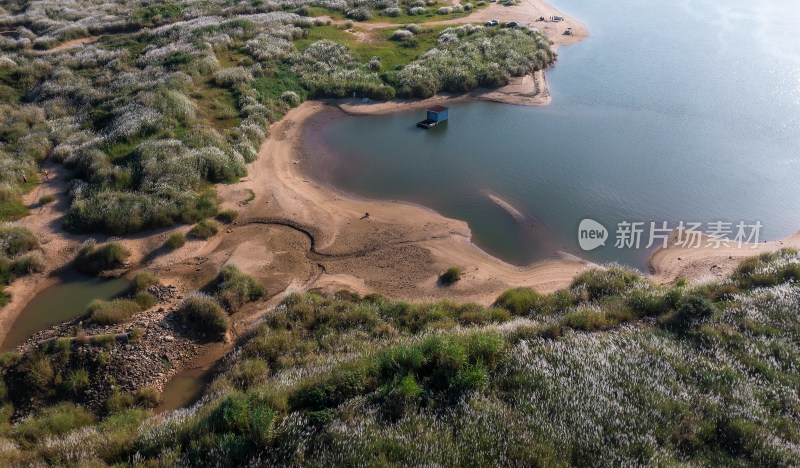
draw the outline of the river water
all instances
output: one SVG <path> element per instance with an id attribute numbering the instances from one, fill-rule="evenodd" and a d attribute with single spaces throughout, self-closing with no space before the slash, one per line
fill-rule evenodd
<path id="1" fill-rule="evenodd" d="M 586 23 L 590 37 L 578 44 L 559 48 L 559 60 L 547 75 L 553 99 L 548 107 L 528 107 L 480 102 L 453 104 L 447 125 L 427 131 L 415 128 L 424 111 L 381 116 L 334 118 L 321 116 L 308 138 L 318 156 L 310 163 L 315 176 L 345 191 L 368 198 L 405 200 L 427 206 L 446 216 L 468 221 L 475 242 L 488 252 L 517 265 L 545 259 L 562 250 L 599 262 L 614 261 L 645 269 L 651 223 L 672 228 L 682 221 L 702 223 L 698 229 L 710 233 L 715 222 L 723 222 L 721 234 L 733 238 L 741 221 L 749 237 L 757 232 L 759 240 L 774 240 L 800 230 L 800 3 L 795 0 L 742 1 L 608 0 L 595 1 L 557 0 L 554 6 Z M 578 244 L 578 224 L 589 217 L 609 230 L 606 244 L 586 252 Z M 643 222 L 640 248 L 616 248 L 617 232 L 623 222 Z M 493 193 L 526 214 L 524 223 L 517 220 L 486 196 Z"/>

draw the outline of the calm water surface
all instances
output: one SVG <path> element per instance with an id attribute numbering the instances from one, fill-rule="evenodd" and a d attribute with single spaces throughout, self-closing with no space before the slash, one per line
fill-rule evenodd
<path id="1" fill-rule="evenodd" d="M 9 331 L 5 341 L 2 345 L 3 350 L 11 349 L 25 342 L 32 334 L 56 324 L 73 319 L 86 313 L 87 306 L 93 299 L 108 299 L 120 294 L 130 287 L 130 281 L 121 278 L 109 280 L 86 276 L 75 272 L 70 272 L 64 275 L 63 281 L 42 291 L 31 300 L 22 312 Z"/>
<path id="2" fill-rule="evenodd" d="M 586 254 L 577 245 L 577 226 L 584 217 L 598 220 L 613 232 L 620 221 L 667 222 L 761 221 L 761 239 L 773 240 L 800 230 L 800 33 L 800 4 L 795 0 L 743 1 L 606 0 L 602 1 L 555 0 L 556 7 L 586 23 L 591 36 L 580 44 L 559 48 L 559 62 L 547 73 L 554 101 L 548 107 L 527 107 L 488 103 L 453 104 L 447 127 L 426 131 L 413 127 L 424 113 L 332 119 L 322 115 L 306 134 L 319 156 L 312 161 L 312 171 L 336 187 L 366 197 L 413 201 L 469 223 L 476 243 L 489 252 L 518 265 L 545 258 L 562 249 L 596 261 L 616 261 L 644 268 L 647 251 L 615 249 L 612 242 Z M 527 220 L 520 224 L 487 198 L 491 192 L 525 212 Z"/>

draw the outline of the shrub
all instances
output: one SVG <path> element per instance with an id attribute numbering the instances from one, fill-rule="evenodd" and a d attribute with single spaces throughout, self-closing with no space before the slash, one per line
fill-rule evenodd
<path id="1" fill-rule="evenodd" d="M 117 299 L 110 301 L 95 300 L 88 306 L 87 311 L 90 315 L 92 322 L 102 325 L 112 325 L 124 322 L 134 315 L 142 310 L 140 306 L 137 302 L 126 299 Z"/>
<path id="2" fill-rule="evenodd" d="M 281 94 L 280 99 L 288 104 L 293 107 L 295 107 L 300 104 L 302 100 L 296 92 L 292 91 L 286 91 Z M 254 199 L 254 194 L 253 197 Z"/>
<path id="3" fill-rule="evenodd" d="M 269 371 L 269 367 L 263 360 L 257 359 L 247 359 L 240 362 L 229 372 L 227 377 L 230 382 L 238 388 L 244 389 L 253 386 L 266 377 Z"/>
<path id="4" fill-rule="evenodd" d="M 588 300 L 595 300 L 610 295 L 619 295 L 627 291 L 637 282 L 642 279 L 636 272 L 616 266 L 603 269 L 592 269 L 577 276 L 572 282 L 571 289 L 585 289 L 588 295 Z"/>
<path id="5" fill-rule="evenodd" d="M 153 286 L 157 286 L 161 284 L 160 279 L 156 274 L 149 271 L 142 271 L 137 273 L 132 282 L 132 287 L 134 291 L 144 291 Z"/>
<path id="6" fill-rule="evenodd" d="M 25 380 L 35 392 L 42 392 L 50 389 L 50 385 L 55 373 L 49 358 L 45 356 L 34 356 L 27 360 L 22 366 L 23 371 L 25 376 Z"/>
<path id="7" fill-rule="evenodd" d="M 45 195 L 44 195 L 39 198 L 39 204 L 41 205 L 45 205 L 53 202 L 57 200 L 56 199 L 55 195 L 49 194 Z"/>
<path id="8" fill-rule="evenodd" d="M 659 316 L 670 312 L 675 303 L 680 296 L 679 291 L 677 298 L 670 294 L 662 294 L 658 291 L 633 289 L 626 299 L 626 304 L 639 316 Z"/>
<path id="9" fill-rule="evenodd" d="M 200 293 L 192 293 L 182 301 L 177 311 L 178 316 L 182 319 L 184 323 L 192 325 L 201 330 L 213 333 L 223 333 L 227 331 L 230 325 L 228 317 L 214 298 Z"/>
<path id="10" fill-rule="evenodd" d="M 135 297 L 135 301 L 142 310 L 147 310 L 154 306 L 157 302 L 157 298 L 153 295 L 148 292 L 144 291 L 139 291 Z"/>
<path id="11" fill-rule="evenodd" d="M 369 70 L 376 72 L 381 70 L 382 64 L 380 58 L 376 57 L 372 57 L 368 63 L 367 64 L 367 68 L 371 69 Z"/>
<path id="12" fill-rule="evenodd" d="M 667 328 L 678 333 L 684 333 L 688 331 L 697 323 L 712 316 L 715 310 L 714 304 L 704 297 L 694 294 L 690 294 L 681 298 L 676 305 L 676 311 L 664 317 L 661 321 Z"/>
<path id="13" fill-rule="evenodd" d="M 111 414 L 119 413 L 133 407 L 136 402 L 134 396 L 126 393 L 114 392 L 108 399 L 106 403 L 107 410 Z"/>
<path id="14" fill-rule="evenodd" d="M 0 354 L 0 367 L 4 368 L 8 368 L 17 363 L 22 359 L 22 354 L 18 352 L 14 351 L 8 351 Z"/>
<path id="15" fill-rule="evenodd" d="M 216 219 L 225 224 L 229 224 L 236 220 L 238 216 L 238 211 L 231 209 L 225 210 L 217 214 Z"/>
<path id="16" fill-rule="evenodd" d="M 541 296 L 531 288 L 527 287 L 519 287 L 503 292 L 496 301 L 497 305 L 508 310 L 514 315 L 518 316 L 522 315 L 526 315 L 532 312 L 534 307 L 539 301 Z"/>
<path id="17" fill-rule="evenodd" d="M 447 269 L 444 273 L 439 276 L 439 282 L 444 285 L 450 285 L 460 280 L 462 275 L 463 271 L 461 267 L 454 266 Z"/>
<path id="18" fill-rule="evenodd" d="M 225 68 L 216 72 L 214 78 L 218 86 L 225 87 L 231 87 L 248 83 L 254 79 L 251 73 L 247 70 L 241 67 L 234 67 L 230 68 Z"/>
<path id="19" fill-rule="evenodd" d="M 629 312 L 616 310 L 612 311 L 607 311 L 603 309 L 592 307 L 582 307 L 577 310 L 570 312 L 565 316 L 563 321 L 564 325 L 577 330 L 590 331 L 605 330 L 622 322 L 630 320 L 632 316 Z"/>
<path id="20" fill-rule="evenodd" d="M 190 234 L 195 237 L 201 239 L 206 239 L 211 237 L 217 234 L 219 230 L 218 224 L 213 221 L 207 220 L 203 220 L 199 222 L 191 229 Z"/>
<path id="21" fill-rule="evenodd" d="M 11 264 L 11 271 L 17 276 L 23 276 L 35 273 L 39 273 L 45 270 L 45 264 L 41 255 L 37 253 L 26 255 L 26 256 L 15 258 Z"/>
<path id="22" fill-rule="evenodd" d="M 220 303 L 229 311 L 234 312 L 238 310 L 244 303 L 256 301 L 264 295 L 264 289 L 255 279 L 239 270 L 235 265 L 228 265 L 223 268 L 218 278 L 218 284 L 219 290 L 217 297 Z"/>
<path id="23" fill-rule="evenodd" d="M 0 254 L 10 257 L 14 257 L 18 255 L 35 249 L 39 246 L 39 242 L 33 233 L 28 229 L 21 227 L 12 226 L 0 223 Z"/>
<path id="24" fill-rule="evenodd" d="M 392 40 L 396 40 L 398 41 L 406 39 L 408 39 L 414 36 L 413 32 L 409 30 L 399 29 L 400 30 L 395 30 L 391 38 Z"/>
<path id="25" fill-rule="evenodd" d="M 130 251 L 119 243 L 113 242 L 107 243 L 99 246 L 93 241 L 87 241 L 80 250 L 75 261 L 75 266 L 78 271 L 91 274 L 96 274 L 108 270 L 121 267 L 123 263 L 130 255 Z"/>
<path id="26" fill-rule="evenodd" d="M 129 341 L 134 343 L 139 341 L 141 337 L 144 333 L 144 329 L 138 326 L 134 326 L 129 333 Z"/>
<path id="27" fill-rule="evenodd" d="M 170 235 L 166 243 L 167 247 L 173 250 L 182 247 L 187 242 L 183 233 L 176 232 Z"/>
<path id="28" fill-rule="evenodd" d="M 448 15 L 454 12 L 452 7 L 440 7 L 437 11 L 438 14 L 443 15 Z"/>
<path id="29" fill-rule="evenodd" d="M 365 21 L 369 20 L 372 16 L 372 10 L 365 6 L 361 6 L 363 7 L 358 7 L 347 11 L 347 17 L 354 19 L 358 21 Z M 353 26 L 351 25 L 348 29 Z"/>
<path id="30" fill-rule="evenodd" d="M 89 387 L 90 383 L 89 373 L 84 369 L 76 369 L 70 371 L 64 381 L 64 387 L 67 392 L 74 396 L 78 395 L 83 390 Z"/>

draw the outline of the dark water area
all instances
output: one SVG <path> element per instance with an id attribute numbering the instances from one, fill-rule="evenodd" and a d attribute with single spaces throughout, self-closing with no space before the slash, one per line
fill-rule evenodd
<path id="1" fill-rule="evenodd" d="M 122 278 L 114 279 L 105 279 L 88 276 L 72 271 L 64 274 L 60 282 L 46 289 L 34 297 L 25 308 L 10 329 L 2 346 L 3 350 L 11 349 L 25 342 L 30 336 L 39 331 L 59 323 L 74 319 L 86 313 L 86 308 L 93 299 L 109 299 L 126 291 L 130 286 L 130 281 Z"/>
<path id="2" fill-rule="evenodd" d="M 427 131 L 414 127 L 425 111 L 362 117 L 318 116 L 306 132 L 313 176 L 357 197 L 411 201 L 469 223 L 475 242 L 486 251 L 512 263 L 523 264 L 552 257 L 558 251 L 566 251 L 597 262 L 618 262 L 645 270 L 651 223 L 675 228 L 679 222 L 700 222 L 702 232 L 711 232 L 711 222 L 731 223 L 727 237 L 735 237 L 737 223 L 743 222 L 751 235 L 757 221 L 759 241 L 782 238 L 800 229 L 800 34 L 800 4 L 793 0 L 745 1 L 599 1 L 559 0 L 555 6 L 586 24 L 591 37 L 578 44 L 559 48 L 559 61 L 547 74 L 553 100 L 547 107 L 529 107 L 481 102 L 452 104 L 448 124 Z M 608 229 L 609 241 L 596 249 L 585 252 L 578 244 L 578 226 L 584 218 L 596 220 Z M 622 222 L 643 222 L 639 248 L 615 248 L 616 231 Z M 523 223 L 488 197 L 492 193 L 525 215 Z"/>

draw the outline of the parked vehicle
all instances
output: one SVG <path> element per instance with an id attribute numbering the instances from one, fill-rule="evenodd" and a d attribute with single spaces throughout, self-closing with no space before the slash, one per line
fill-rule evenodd
<path id="1" fill-rule="evenodd" d="M 492 19 L 486 22 L 486 26 L 495 26 L 499 24 L 499 21 L 496 19 Z"/>

